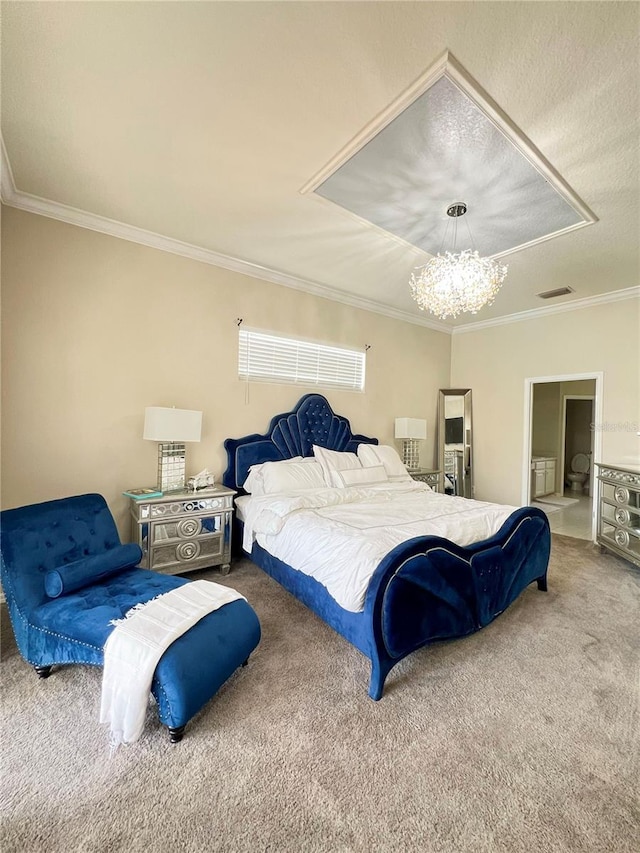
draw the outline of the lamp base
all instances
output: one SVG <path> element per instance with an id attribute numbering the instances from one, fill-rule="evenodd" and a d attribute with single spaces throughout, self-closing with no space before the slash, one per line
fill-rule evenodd
<path id="1" fill-rule="evenodd" d="M 185 490 L 186 456 L 186 447 L 184 443 L 175 443 L 162 443 L 158 445 L 158 457 L 157 488 L 164 493 Z"/>
<path id="2" fill-rule="evenodd" d="M 419 469 L 419 447 L 417 439 L 403 439 L 403 463 L 409 471 L 414 471 Z"/>

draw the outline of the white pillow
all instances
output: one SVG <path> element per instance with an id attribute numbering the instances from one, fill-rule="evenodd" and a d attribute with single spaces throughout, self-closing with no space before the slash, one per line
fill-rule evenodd
<path id="1" fill-rule="evenodd" d="M 250 466 L 248 476 L 242 487 L 248 493 L 259 496 L 264 494 L 263 477 L 263 469 L 265 464 L 283 466 L 297 462 L 301 462 L 304 457 L 298 456 L 283 460 L 257 464 Z"/>
<path id="2" fill-rule="evenodd" d="M 362 486 L 388 482 L 388 477 L 383 465 L 378 466 L 364 467 L 354 469 L 347 469 L 336 472 L 332 472 L 332 476 L 336 479 L 336 487 Z"/>
<path id="3" fill-rule="evenodd" d="M 357 451 L 358 457 L 364 468 L 369 467 L 383 465 L 387 474 L 389 481 L 394 482 L 406 481 L 412 479 L 394 447 L 383 445 L 375 445 L 362 443 L 358 445 Z"/>
<path id="4" fill-rule="evenodd" d="M 362 467 L 361 463 L 355 453 L 334 451 L 313 444 L 313 449 L 314 455 L 321 466 L 324 474 L 326 485 L 340 487 L 343 485 L 333 475 L 340 471 L 352 469 L 357 469 Z"/>
<path id="5" fill-rule="evenodd" d="M 266 462 L 262 470 L 263 495 L 277 494 L 303 490 L 315 490 L 327 488 L 321 466 L 317 463 L 299 462 L 284 465 Z"/>

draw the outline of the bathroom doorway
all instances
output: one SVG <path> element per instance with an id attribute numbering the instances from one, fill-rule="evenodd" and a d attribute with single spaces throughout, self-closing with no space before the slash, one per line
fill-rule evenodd
<path id="1" fill-rule="evenodd" d="M 596 425 L 601 421 L 603 373 L 593 373 L 530 378 L 525 380 L 525 408 L 522 481 L 522 504 L 537 504 L 548 516 L 552 532 L 594 541 L 596 533 L 595 501 L 598 481 L 594 476 L 596 463 L 600 460 L 602 437 Z M 577 467 L 586 460 L 579 457 L 575 460 L 576 454 L 584 454 L 588 460 L 588 475 L 583 488 L 570 489 L 577 480 L 572 469 L 572 459 Z"/>
<path id="2" fill-rule="evenodd" d="M 594 468 L 593 462 L 595 410 L 595 380 L 590 380 L 594 387 L 594 394 L 581 395 L 563 394 L 563 406 L 562 425 L 563 423 L 561 469 L 564 473 L 564 493 L 572 497 L 578 495 L 570 495 L 571 487 L 568 476 L 572 469 L 571 463 L 578 453 L 589 457 L 589 470 L 583 489 L 592 500 L 593 496 Z"/>

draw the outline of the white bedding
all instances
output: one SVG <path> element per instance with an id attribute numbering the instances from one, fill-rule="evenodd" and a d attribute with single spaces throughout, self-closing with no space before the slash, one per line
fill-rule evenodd
<path id="1" fill-rule="evenodd" d="M 273 556 L 321 582 L 340 606 L 355 613 L 362 610 L 370 578 L 383 557 L 399 543 L 421 535 L 441 536 L 463 546 L 485 539 L 496 533 L 516 507 L 488 503 L 435 493 L 425 483 L 412 481 L 354 488 L 334 488 L 259 497 L 246 496 L 238 499 L 239 514 L 244 522 L 243 548 L 249 553 L 255 540 Z"/>

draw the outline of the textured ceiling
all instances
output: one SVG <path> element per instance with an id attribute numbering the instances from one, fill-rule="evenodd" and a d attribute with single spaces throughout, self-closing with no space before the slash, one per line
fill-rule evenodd
<path id="1" fill-rule="evenodd" d="M 502 254 L 576 225 L 584 220 L 494 122 L 448 77 L 442 76 L 318 187 L 316 193 L 428 253 L 474 247 L 484 256 Z M 468 211 L 458 228 L 447 228 L 447 208 L 458 200 L 464 202 Z"/>
<path id="2" fill-rule="evenodd" d="M 407 282 L 411 269 L 426 258 L 422 252 L 301 188 L 448 49 L 600 219 L 593 225 L 510 254 L 508 278 L 493 305 L 472 317 L 461 315 L 451 325 L 499 317 L 547 305 L 535 294 L 569 284 L 576 291 L 556 304 L 638 285 L 639 186 L 638 117 L 639 4 L 635 3 L 350 2 L 2 3 L 2 134 L 20 200 L 44 199 L 267 268 L 319 293 L 408 317 L 424 318 L 411 299 Z M 472 189 L 479 209 L 491 210 L 492 182 L 480 182 Z M 475 216 L 470 222 L 476 238 L 483 227 Z M 471 202 L 460 184 L 455 199 Z M 414 219 L 415 232 L 431 230 Z"/>

